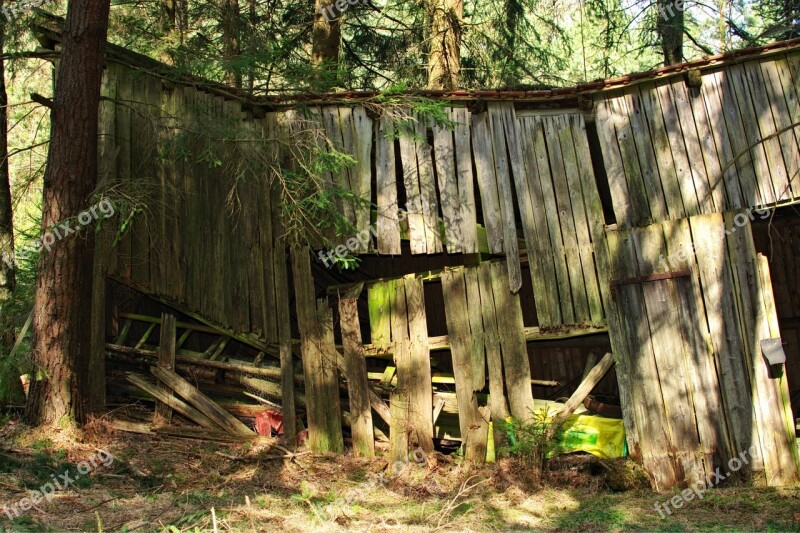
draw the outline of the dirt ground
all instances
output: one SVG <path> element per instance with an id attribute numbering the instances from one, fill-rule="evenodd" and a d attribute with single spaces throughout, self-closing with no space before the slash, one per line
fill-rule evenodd
<path id="1" fill-rule="evenodd" d="M 641 474 L 623 462 L 601 462 L 584 455 L 551 460 L 549 471 L 537 483 L 523 464 L 508 459 L 479 469 L 465 465 L 456 457 L 438 454 L 431 461 L 398 466 L 399 475 L 386 474 L 386 459 L 365 460 L 349 456 L 319 456 L 300 450 L 291 458 L 271 440 L 250 444 L 226 444 L 115 432 L 99 421 L 88 427 L 78 439 L 27 430 L 11 419 L 0 430 L 0 531 L 282 531 L 498 531 L 521 530 L 575 531 L 800 531 L 800 490 L 734 486 L 714 489 L 662 518 L 656 510 L 656 502 L 664 502 L 674 494 L 657 495 L 642 485 Z M 86 470 L 90 471 L 23 512 L 20 502 L 53 481 Z"/>

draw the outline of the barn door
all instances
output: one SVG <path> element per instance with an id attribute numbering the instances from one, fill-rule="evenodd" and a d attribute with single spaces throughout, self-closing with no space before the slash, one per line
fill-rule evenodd
<path id="1" fill-rule="evenodd" d="M 636 429 L 639 449 L 631 451 L 640 457 L 656 489 L 690 485 L 705 479 L 719 462 L 718 450 L 709 449 L 707 455 L 701 438 L 695 401 L 706 402 L 702 395 L 718 391 L 696 391 L 697 380 L 690 379 L 708 370 L 700 362 L 708 352 L 698 325 L 701 320 L 696 305 L 689 271 L 617 281 L 612 284 L 612 295 L 616 304 L 619 341 L 623 346 L 622 356 L 627 358 L 626 365 Z"/>

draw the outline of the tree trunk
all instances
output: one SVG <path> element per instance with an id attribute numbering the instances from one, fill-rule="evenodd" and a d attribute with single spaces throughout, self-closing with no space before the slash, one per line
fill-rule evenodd
<path id="1" fill-rule="evenodd" d="M 657 0 L 657 7 L 658 11 L 657 18 L 656 29 L 661 41 L 665 65 L 671 65 L 681 63 L 683 59 L 684 10 L 684 3 L 672 0 Z"/>
<path id="2" fill-rule="evenodd" d="M 5 306 L 6 302 L 10 300 L 15 285 L 13 216 L 9 169 L 7 135 L 8 118 L 7 107 L 8 101 L 5 82 L 5 69 L 4 60 L 0 56 L 0 312 Z M 7 353 L 14 341 L 13 327 L 10 331 L 0 331 L 0 352 Z M 0 54 L 5 53 L 5 36 L 6 26 L 5 22 L 0 22 Z M 4 2 L 0 0 L 0 8 Z"/>
<path id="3" fill-rule="evenodd" d="M 86 311 L 91 308 L 91 254 L 94 231 L 87 229 L 78 234 L 62 235 L 40 259 L 34 308 L 34 325 L 32 358 L 34 367 L 25 418 L 30 425 L 70 427 L 85 415 L 89 352 Z M 55 95 L 52 112 L 52 131 L 43 186 L 43 230 L 55 234 L 56 230 L 47 229 L 72 220 L 89 205 L 97 174 L 97 153 L 98 109 L 109 13 L 110 0 L 70 0 L 64 29 L 62 55 L 56 79 Z"/>
<path id="4" fill-rule="evenodd" d="M 427 9 L 431 24 L 431 38 L 428 74 L 428 89 L 454 90 L 458 88 L 460 65 L 461 23 L 463 16 L 463 0 L 430 0 Z"/>
<path id="5" fill-rule="evenodd" d="M 242 88 L 242 75 L 240 65 L 237 64 L 241 56 L 240 8 L 238 0 L 223 0 L 222 10 L 223 49 L 225 64 L 225 82 L 229 85 L 238 88 Z"/>
<path id="6" fill-rule="evenodd" d="M 314 0 L 314 15 L 312 31 L 312 63 L 316 70 L 315 77 L 315 90 L 322 91 L 328 91 L 337 85 L 337 75 L 341 36 L 340 21 L 341 13 L 335 9 L 335 0 Z"/>

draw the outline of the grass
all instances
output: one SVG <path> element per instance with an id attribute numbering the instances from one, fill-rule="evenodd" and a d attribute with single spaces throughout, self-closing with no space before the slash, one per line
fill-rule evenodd
<path id="1" fill-rule="evenodd" d="M 16 502 L 53 470 L 77 464 L 99 447 L 110 451 L 116 460 L 110 465 L 91 472 L 88 485 L 58 492 L 53 499 L 10 521 L 0 510 L 0 531 L 161 531 L 173 533 L 213 531 L 215 513 L 217 531 L 327 531 L 400 529 L 404 531 L 489 531 L 530 530 L 591 532 L 598 531 L 796 531 L 800 529 L 800 491 L 793 489 L 757 488 L 741 486 L 715 489 L 662 519 L 655 509 L 656 502 L 666 501 L 672 494 L 656 495 L 644 487 L 617 493 L 608 488 L 607 468 L 588 468 L 589 460 L 577 458 L 553 463 L 540 481 L 532 484 L 530 473 L 522 463 L 507 459 L 492 466 L 472 468 L 450 457 L 438 456 L 436 467 L 414 466 L 384 486 L 368 481 L 388 463 L 384 458 L 369 461 L 353 457 L 303 455 L 292 461 L 271 461 L 269 445 L 208 445 L 202 442 L 113 433 L 102 428 L 85 436 L 81 444 L 42 442 L 25 436 L 24 431 L 12 438 L 14 449 L 25 453 L 0 453 L 0 502 Z"/>

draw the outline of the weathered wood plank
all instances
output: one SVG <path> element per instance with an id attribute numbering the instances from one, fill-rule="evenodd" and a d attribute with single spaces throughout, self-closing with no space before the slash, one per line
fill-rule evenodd
<path id="1" fill-rule="evenodd" d="M 370 239 L 367 245 L 359 248 L 360 253 L 372 250 L 370 227 L 371 197 L 372 161 L 371 157 L 373 142 L 372 136 L 373 132 L 373 122 L 362 105 L 352 109 L 352 122 L 354 143 L 353 156 L 357 161 L 355 166 L 352 170 L 353 178 L 353 192 L 360 200 L 359 204 L 355 206 L 356 216 L 356 227 L 359 233 L 368 235 Z"/>
<path id="2" fill-rule="evenodd" d="M 744 365 L 744 351 L 739 333 L 738 322 L 734 313 L 734 303 L 733 286 L 727 256 L 722 215 L 707 215 L 689 219 L 694 248 L 698 269 L 713 354 L 713 364 L 719 377 L 719 384 L 725 408 L 725 418 L 729 425 L 731 446 L 729 453 L 731 457 L 739 455 L 749 448 L 752 435 L 752 405 L 749 391 L 750 385 Z M 686 241 L 684 223 L 665 230 L 671 236 L 670 243 Z M 701 423 L 705 423 L 703 414 L 698 411 Z M 669 251 L 670 255 L 674 253 L 674 244 Z"/>
<path id="3" fill-rule="evenodd" d="M 466 108 L 452 108 L 451 113 L 451 118 L 454 122 L 454 139 L 456 162 L 456 174 L 458 183 L 459 205 L 458 223 L 461 227 L 460 232 L 462 252 L 467 254 L 478 253 L 477 218 L 472 159 L 472 151 L 470 143 L 470 115 Z"/>
<path id="4" fill-rule="evenodd" d="M 408 367 L 404 368 L 398 363 L 398 380 L 405 370 L 408 376 L 408 390 L 410 406 L 409 420 L 411 429 L 417 445 L 427 453 L 433 453 L 433 441 L 432 406 L 433 397 L 427 327 L 423 286 L 422 279 L 412 275 L 404 277 L 404 282 L 410 345 Z"/>
<path id="5" fill-rule="evenodd" d="M 628 227 L 632 224 L 634 215 L 628 190 L 623 163 L 614 120 L 614 112 L 610 97 L 597 98 L 596 107 L 596 125 L 601 145 L 606 173 L 611 191 L 611 196 L 617 221 L 620 227 Z"/>
<path id="6" fill-rule="evenodd" d="M 723 161 L 723 168 L 727 167 L 733 160 L 737 170 L 742 197 L 743 206 L 761 205 L 761 198 L 756 181 L 755 168 L 753 154 L 748 148 L 748 143 L 737 101 L 735 91 L 732 85 L 727 71 L 722 70 L 713 73 L 707 77 L 711 89 L 717 93 L 722 105 L 724 119 L 732 149 L 732 158 L 728 161 Z"/>
<path id="7" fill-rule="evenodd" d="M 376 177 L 377 199 L 377 219 L 376 223 L 377 239 L 377 250 L 379 254 L 401 255 L 401 237 L 398 213 L 397 182 L 395 163 L 395 133 L 393 121 L 387 117 L 382 117 L 377 124 L 376 143 Z"/>
<path id="8" fill-rule="evenodd" d="M 485 353 L 483 319 L 480 304 L 481 298 L 477 267 L 466 268 L 464 274 L 466 285 L 467 302 L 473 302 L 468 307 L 469 322 L 471 334 L 470 339 L 470 365 L 473 381 L 472 388 L 476 391 L 484 389 L 486 382 L 486 358 Z"/>
<path id="9" fill-rule="evenodd" d="M 521 307 L 518 295 L 513 295 L 508 291 L 506 275 L 501 262 L 490 263 L 492 288 L 497 316 L 498 333 L 502 352 L 503 369 L 509 406 L 512 416 L 524 421 L 530 420 L 533 414 L 533 400 L 531 386 L 531 373 L 526 344 L 524 340 L 524 327 Z"/>
<path id="10" fill-rule="evenodd" d="M 676 172 L 677 180 L 686 216 L 690 216 L 700 213 L 703 208 L 696 189 L 691 165 L 685 146 L 679 118 L 671 92 L 669 82 L 656 83 L 655 91 L 658 96 Z"/>
<path id="11" fill-rule="evenodd" d="M 176 346 L 176 320 L 174 315 L 162 313 L 161 317 L 160 338 L 158 351 L 159 357 L 158 365 L 163 369 L 173 371 L 175 366 Z M 172 410 L 168 404 L 161 401 L 157 401 L 153 421 L 154 425 L 166 425 L 171 422 Z M 164 384 L 160 382 L 159 387 L 165 395 L 172 396 L 170 388 Z"/>
<path id="12" fill-rule="evenodd" d="M 325 300 L 315 301 L 314 284 L 308 251 L 304 248 L 295 246 L 291 248 L 291 256 L 297 317 L 301 340 L 301 349 L 306 391 L 309 444 L 312 449 L 319 452 L 331 451 L 337 453 L 343 453 L 343 442 L 335 348 L 333 342 L 332 319 Z"/>
<path id="13" fill-rule="evenodd" d="M 357 455 L 371 458 L 375 455 L 372 416 L 370 404 L 366 364 L 363 354 L 363 349 L 357 303 L 361 285 L 339 300 L 339 314 L 342 338 L 344 358 L 344 372 L 347 383 L 353 442 L 353 448 Z"/>
<path id="14" fill-rule="evenodd" d="M 588 308 L 587 314 L 578 318 L 580 322 L 598 324 L 603 323 L 603 307 L 595 267 L 594 257 L 587 216 L 586 206 L 582 189 L 582 181 L 579 174 L 580 170 L 576 148 L 576 141 L 573 137 L 575 115 L 571 115 L 557 118 L 558 134 L 563 158 L 565 165 L 565 175 L 570 197 L 571 217 L 573 221 L 578 244 L 577 249 L 582 269 L 583 287 L 586 296 Z"/>
<path id="15" fill-rule="evenodd" d="M 550 168 L 550 159 L 548 153 L 548 144 L 545 138 L 545 124 L 541 118 L 537 118 L 534 130 L 534 149 L 538 166 L 543 202 L 542 208 L 546 219 L 549 236 L 549 245 L 555 266 L 556 280 L 556 285 L 558 289 L 558 302 L 560 306 L 561 323 L 566 324 L 576 323 L 570 284 L 570 275 L 567 263 L 567 255 L 563 252 L 565 248 L 559 216 L 559 210 L 554 189 L 554 176 L 559 170 Z"/>
<path id="16" fill-rule="evenodd" d="M 765 81 L 759 62 L 748 62 L 744 65 L 744 74 L 750 91 L 764 150 L 772 179 L 772 183 L 776 201 L 782 201 L 792 197 L 789 185 L 789 178 L 783 156 L 780 138 L 775 135 L 778 129 L 773 115 L 781 112 L 785 113 L 785 109 L 781 109 L 777 107 L 778 102 L 769 98 Z"/>
<path id="17" fill-rule="evenodd" d="M 784 81 L 788 83 L 789 79 L 782 80 L 782 75 L 787 76 L 789 72 L 787 67 L 783 66 L 779 61 L 763 61 L 761 65 L 765 85 L 775 124 L 776 131 L 784 131 L 778 137 L 786 169 L 787 185 L 786 194 L 782 198 L 800 196 L 800 155 L 798 151 L 798 144 L 795 135 L 797 128 L 791 129 L 792 124 L 800 120 L 797 116 L 796 97 L 789 87 L 789 97 L 785 95 Z M 791 101 L 794 110 L 787 104 Z M 789 99 L 794 96 L 794 100 Z"/>
<path id="18" fill-rule="evenodd" d="M 567 420 L 574 412 L 577 407 L 582 404 L 585 399 L 605 375 L 614 363 L 613 357 L 611 353 L 607 353 L 603 358 L 586 373 L 578 387 L 569 398 L 560 412 L 555 417 L 552 423 L 552 427 L 557 428 Z"/>
<path id="19" fill-rule="evenodd" d="M 640 86 L 641 104 L 646 117 L 655 156 L 655 162 L 659 171 L 660 180 L 669 217 L 673 219 L 682 217 L 686 214 L 677 173 L 670 145 L 670 141 L 664 121 L 660 100 L 654 83 L 648 82 Z"/>
<path id="20" fill-rule="evenodd" d="M 522 282 L 513 198 L 507 142 L 507 138 L 517 135 L 512 128 L 516 122 L 512 103 L 489 103 L 488 110 L 490 125 L 491 141 L 494 147 L 494 160 L 497 189 L 500 201 L 503 240 L 511 292 L 515 294 L 521 289 Z M 504 114 L 509 116 L 504 119 Z"/>
<path id="21" fill-rule="evenodd" d="M 503 363 L 499 332 L 497 322 L 498 315 L 494 299 L 491 268 L 490 263 L 482 263 L 477 267 L 478 273 L 480 296 L 480 306 L 483 316 L 484 338 L 488 372 L 490 396 L 489 403 L 492 421 L 495 447 L 500 446 L 505 440 L 504 433 L 500 427 L 509 415 L 509 411 L 504 386 Z"/>
<path id="22" fill-rule="evenodd" d="M 433 124 L 434 156 L 438 181 L 440 200 L 445 232 L 445 246 L 448 253 L 460 253 L 462 249 L 462 237 L 461 233 L 462 227 L 458 220 L 461 212 L 459 192 L 455 166 L 456 162 L 455 157 L 453 131 L 444 125 Z"/>
<path id="23" fill-rule="evenodd" d="M 427 254 L 427 247 L 425 221 L 423 214 L 423 200 L 421 195 L 419 170 L 416 147 L 414 138 L 404 131 L 399 138 L 400 152 L 404 187 L 406 192 L 407 206 L 407 213 L 406 217 L 408 228 L 410 245 L 412 254 Z"/>
<path id="24" fill-rule="evenodd" d="M 526 244 L 528 259 L 531 269 L 532 282 L 539 326 L 546 327 L 561 324 L 561 313 L 557 285 L 550 280 L 557 279 L 553 251 L 551 246 L 541 181 L 543 175 L 549 176 L 549 167 L 540 171 L 535 147 L 538 127 L 535 121 L 524 119 L 521 124 L 524 137 L 527 141 L 523 153 L 525 160 L 525 168 L 529 190 L 530 206 L 530 214 L 521 213 L 524 231 L 526 231 Z"/>
<path id="25" fill-rule="evenodd" d="M 643 106 L 640 93 L 637 86 L 625 91 L 623 98 L 629 119 L 632 136 L 640 162 L 641 176 L 653 220 L 664 220 L 668 218 L 668 210 L 660 177 L 654 149 L 654 143 L 647 125 L 646 111 Z"/>
<path id="26" fill-rule="evenodd" d="M 448 332 L 451 339 L 451 351 L 459 413 L 459 423 L 462 440 L 465 444 L 465 460 L 474 463 L 482 463 L 486 456 L 486 436 L 488 432 L 488 422 L 483 419 L 478 409 L 477 397 L 475 393 L 472 363 L 472 343 L 467 295 L 463 268 L 450 270 L 446 269 L 442 276 L 442 283 Z"/>
<path id="27" fill-rule="evenodd" d="M 567 172 L 559 138 L 559 131 L 563 125 L 556 117 L 546 117 L 544 121 L 547 144 L 555 191 L 555 198 L 558 211 L 547 216 L 553 216 L 560 226 L 560 230 L 563 241 L 563 248 L 554 245 L 554 251 L 566 257 L 568 277 L 571 297 L 574 314 L 571 319 L 576 323 L 590 321 L 588 303 L 577 237 L 570 196 L 570 188 L 566 178 Z"/>
<path id="28" fill-rule="evenodd" d="M 471 132 L 475 166 L 481 201 L 484 225 L 486 229 L 487 239 L 490 252 L 494 254 L 502 254 L 504 250 L 502 217 L 496 177 L 495 173 L 493 143 L 488 142 L 490 130 L 488 113 L 472 114 L 472 124 Z"/>
<path id="29" fill-rule="evenodd" d="M 421 117 L 417 117 L 415 147 L 419 172 L 419 181 L 421 209 L 424 225 L 427 254 L 442 253 L 442 243 L 439 222 L 439 213 L 431 147 L 428 143 L 427 133 L 428 127 Z"/>
<path id="30" fill-rule="evenodd" d="M 724 186 L 726 194 L 726 204 L 728 208 L 739 209 L 744 205 L 738 174 L 738 168 L 736 164 L 729 166 L 722 173 L 722 168 L 726 166 L 728 162 L 733 161 L 733 150 L 727 127 L 719 89 L 719 80 L 715 74 L 709 73 L 703 77 L 703 84 L 700 89 L 700 94 L 706 109 L 707 126 L 711 133 L 717 152 L 717 158 L 720 168 L 718 172 L 709 171 L 712 177 L 711 186 Z M 697 110 L 695 117 L 702 111 Z M 704 145 L 704 150 L 708 149 Z"/>
<path id="31" fill-rule="evenodd" d="M 775 203 L 776 197 L 768 160 L 762 140 L 763 136 L 757 124 L 759 124 L 758 116 L 753 106 L 753 99 L 750 92 L 746 74 L 742 65 L 733 65 L 725 71 L 725 76 L 736 99 L 741 119 L 745 125 L 744 132 L 744 138 L 746 146 L 753 146 L 750 151 L 753 157 L 756 181 L 762 204 Z"/>
<path id="32" fill-rule="evenodd" d="M 710 185 L 710 178 L 707 173 L 701 142 L 684 80 L 679 81 L 673 81 L 670 85 L 672 100 L 679 119 L 684 143 L 687 151 L 692 178 L 697 196 L 700 212 L 705 213 L 724 210 L 724 191 L 720 189 L 713 189 Z"/>

